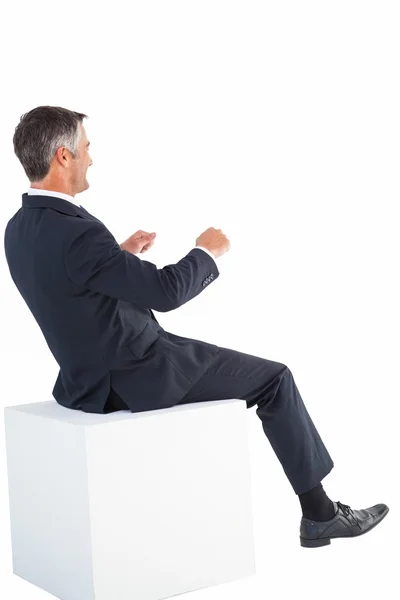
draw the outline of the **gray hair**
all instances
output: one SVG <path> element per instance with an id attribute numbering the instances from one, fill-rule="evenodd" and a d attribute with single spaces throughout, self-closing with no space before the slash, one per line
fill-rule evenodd
<path id="1" fill-rule="evenodd" d="M 14 152 L 21 163 L 30 182 L 37 182 L 45 178 L 49 171 L 51 160 L 60 146 L 65 146 L 71 153 L 76 159 L 78 146 L 81 136 L 80 124 L 87 115 L 69 110 L 61 107 L 47 106 L 40 106 L 21 116 L 13 137 Z"/>

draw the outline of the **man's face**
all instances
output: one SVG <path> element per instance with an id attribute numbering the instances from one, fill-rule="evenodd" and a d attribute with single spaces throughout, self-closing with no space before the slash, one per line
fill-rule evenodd
<path id="1" fill-rule="evenodd" d="M 88 167 L 93 164 L 89 152 L 89 143 L 84 126 L 80 124 L 82 135 L 78 147 L 78 152 L 76 158 L 72 162 L 71 182 L 74 192 L 75 193 L 79 193 L 89 188 L 89 184 L 86 177 Z"/>

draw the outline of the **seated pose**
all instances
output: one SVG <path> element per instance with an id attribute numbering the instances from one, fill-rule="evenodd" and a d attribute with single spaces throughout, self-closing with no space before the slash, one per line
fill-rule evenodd
<path id="1" fill-rule="evenodd" d="M 139 230 L 120 245 L 104 224 L 78 203 L 75 196 L 89 188 L 86 172 L 92 164 L 86 132 L 82 122 L 87 116 L 61 107 L 39 106 L 22 116 L 13 136 L 14 150 L 31 184 L 28 192 L 22 194 L 22 205 L 6 225 L 4 242 L 6 257 L 12 279 L 36 320 L 60 369 L 52 393 L 58 404 L 71 409 L 103 414 L 120 410 L 135 412 L 171 407 L 178 404 L 226 399 L 243 399 L 248 409 L 255 406 L 264 431 L 301 505 L 300 542 L 303 547 L 319 547 L 330 543 L 330 539 L 363 535 L 382 521 L 390 509 L 383 503 L 359 510 L 328 498 L 320 482 L 332 469 L 334 464 L 304 404 L 289 367 L 282 363 L 167 332 L 157 321 L 152 309 L 161 312 L 174 310 L 200 294 L 220 276 L 215 260 L 230 249 L 230 242 L 220 229 L 210 227 L 197 238 L 195 246 L 178 262 L 161 268 L 135 255 L 147 251 L 154 243 L 155 234 Z"/>

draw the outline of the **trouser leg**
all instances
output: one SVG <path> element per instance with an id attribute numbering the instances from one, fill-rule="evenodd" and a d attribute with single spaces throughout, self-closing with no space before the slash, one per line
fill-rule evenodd
<path id="1" fill-rule="evenodd" d="M 282 363 L 221 347 L 209 368 L 178 404 L 225 399 L 244 399 L 248 408 L 257 405 L 256 413 L 261 420 L 263 429 L 284 471 L 296 494 L 304 493 L 318 484 L 333 468 L 334 464 L 308 412 L 289 368 Z"/>

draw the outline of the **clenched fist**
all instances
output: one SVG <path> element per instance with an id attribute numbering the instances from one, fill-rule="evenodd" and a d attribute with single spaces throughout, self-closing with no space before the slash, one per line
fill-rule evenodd
<path id="1" fill-rule="evenodd" d="M 133 254 L 141 253 L 145 252 L 153 246 L 156 233 L 149 233 L 142 230 L 139 230 L 120 245 L 121 249 L 129 252 Z"/>
<path id="2" fill-rule="evenodd" d="M 203 246 L 208 250 L 213 253 L 216 258 L 220 256 L 226 252 L 230 249 L 230 242 L 228 238 L 223 234 L 221 229 L 215 229 L 214 227 L 210 227 L 200 235 L 196 240 L 196 245 Z"/>

